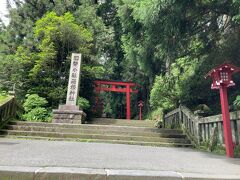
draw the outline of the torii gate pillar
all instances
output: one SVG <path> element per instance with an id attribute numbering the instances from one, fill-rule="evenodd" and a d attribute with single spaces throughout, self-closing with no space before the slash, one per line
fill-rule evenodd
<path id="1" fill-rule="evenodd" d="M 127 85 L 126 88 L 126 119 L 131 119 L 131 113 L 130 106 L 131 108 L 130 101 L 130 85 Z"/>

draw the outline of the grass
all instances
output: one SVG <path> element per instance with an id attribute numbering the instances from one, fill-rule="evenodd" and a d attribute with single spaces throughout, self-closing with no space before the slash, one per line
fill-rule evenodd
<path id="1" fill-rule="evenodd" d="M 212 153 L 220 155 L 226 156 L 226 154 L 225 147 L 224 147 L 221 145 L 217 145 L 212 152 Z M 236 158 L 240 158 L 240 145 L 237 145 L 234 149 L 234 157 Z M 204 145 L 204 143 L 200 145 L 198 149 L 202 151 L 209 152 L 211 152 L 208 147 L 206 143 L 206 141 Z"/>
<path id="2" fill-rule="evenodd" d="M 235 156 L 235 157 L 240 158 L 240 145 L 237 145 L 234 150 Z"/>

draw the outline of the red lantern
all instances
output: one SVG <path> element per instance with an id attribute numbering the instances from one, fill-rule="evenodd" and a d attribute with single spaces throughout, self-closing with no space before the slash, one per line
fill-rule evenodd
<path id="1" fill-rule="evenodd" d="M 223 124 L 224 136 L 226 151 L 226 155 L 229 157 L 234 157 L 234 145 L 233 145 L 231 129 L 230 118 L 227 93 L 227 88 L 231 86 L 234 86 L 235 84 L 232 79 L 232 75 L 237 72 L 240 72 L 240 68 L 237 67 L 233 65 L 226 63 L 225 63 L 210 71 L 205 77 L 206 79 L 209 75 L 212 79 L 212 82 L 211 89 L 220 89 L 220 95 L 222 112 Z"/>
<path id="2" fill-rule="evenodd" d="M 237 67 L 233 65 L 226 63 L 223 64 L 215 68 L 209 72 L 206 76 L 206 77 L 210 76 L 212 78 L 212 82 L 211 89 L 220 89 L 221 86 L 225 86 L 227 87 L 234 86 L 235 84 L 232 79 L 232 74 L 238 72 L 240 72 L 240 68 Z"/>

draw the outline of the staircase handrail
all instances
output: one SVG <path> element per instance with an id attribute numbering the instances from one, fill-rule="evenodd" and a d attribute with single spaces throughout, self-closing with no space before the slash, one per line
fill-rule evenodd
<path id="1" fill-rule="evenodd" d="M 188 136 L 197 147 L 201 142 L 207 141 L 205 142 L 210 142 L 214 135 L 213 136 L 214 129 L 216 129 L 218 133 L 217 134 L 218 141 L 222 144 L 224 143 L 223 132 L 222 116 L 221 114 L 212 116 L 204 117 L 203 117 L 196 115 L 188 108 L 185 106 L 181 105 L 176 109 L 168 113 L 164 116 L 164 123 L 163 123 L 165 128 L 175 128 L 182 129 Z M 230 112 L 230 118 L 231 122 L 233 139 L 235 144 L 238 145 L 240 144 L 240 111 Z"/>
<path id="2" fill-rule="evenodd" d="M 4 103 L 0 105 L 0 127 L 1 127 L 8 122 L 9 119 L 16 117 L 17 112 L 18 108 L 18 106 L 16 102 L 16 100 L 14 96 L 10 96 L 10 98 Z"/>

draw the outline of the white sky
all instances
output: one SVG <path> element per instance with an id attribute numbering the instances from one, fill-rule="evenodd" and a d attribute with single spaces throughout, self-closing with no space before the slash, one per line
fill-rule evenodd
<path id="1" fill-rule="evenodd" d="M 8 19 L 5 17 L 3 16 L 5 15 L 9 12 L 7 12 L 6 4 L 6 0 L 0 0 L 0 18 L 3 19 L 4 23 L 7 24 L 8 23 Z"/>

